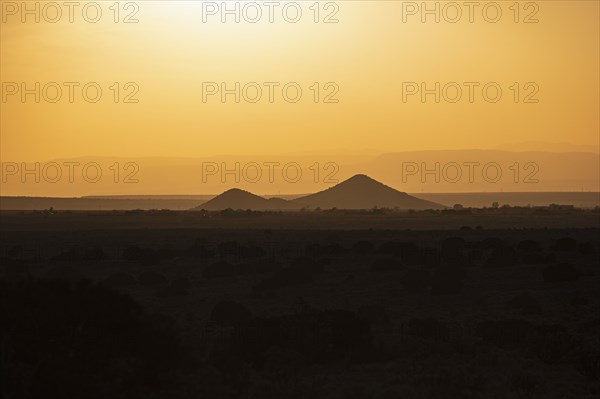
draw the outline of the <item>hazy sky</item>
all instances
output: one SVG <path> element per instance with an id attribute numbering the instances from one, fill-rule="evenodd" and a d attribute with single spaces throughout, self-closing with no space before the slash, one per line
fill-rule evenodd
<path id="1" fill-rule="evenodd" d="M 126 156 L 205 156 L 219 154 L 276 154 L 332 148 L 355 153 L 365 148 L 381 151 L 476 148 L 490 148 L 504 143 L 539 141 L 594 145 L 598 144 L 599 74 L 599 9 L 597 1 L 563 1 L 521 2 L 517 16 L 511 2 L 500 2 L 502 14 L 498 23 L 493 23 L 497 9 L 482 2 L 472 11 L 473 23 L 469 22 L 470 9 L 461 5 L 462 16 L 456 24 L 457 10 L 440 1 L 440 23 L 434 21 L 435 15 L 424 15 L 405 2 L 377 1 L 346 1 L 320 6 L 317 24 L 311 2 L 297 2 L 303 13 L 298 23 L 286 22 L 295 18 L 296 6 L 274 8 L 272 24 L 265 3 L 240 2 L 240 24 L 230 14 L 222 24 L 220 11 L 200 2 L 137 2 L 137 7 L 120 4 L 119 23 L 114 22 L 113 2 L 98 2 L 103 13 L 98 23 L 85 22 L 82 7 L 74 9 L 72 24 L 65 6 L 57 23 L 43 22 L 57 18 L 56 9 L 40 9 L 41 23 L 34 23 L 35 15 L 23 15 L 2 0 L 1 77 L 3 84 L 1 155 L 4 160 L 40 160 L 88 155 Z M 223 81 L 230 90 L 240 81 L 240 104 L 232 93 L 222 102 L 220 93 L 202 98 L 207 89 L 219 89 Z M 98 103 L 89 103 L 83 98 L 82 87 L 95 81 L 103 91 Z M 440 103 L 435 103 L 435 94 L 427 94 L 424 104 L 420 94 L 408 95 L 424 82 L 430 90 L 440 81 Z M 31 90 L 40 81 L 40 104 L 31 93 L 21 102 L 22 82 Z M 286 98 L 293 102 L 298 85 L 303 95 L 296 103 L 285 101 L 282 88 L 289 82 Z M 125 96 L 137 90 L 137 103 L 124 103 Z M 62 97 L 57 103 L 47 102 L 57 96 L 55 83 L 61 85 Z M 88 7 L 84 16 L 93 21 L 97 9 Z M 259 4 L 263 17 L 256 23 L 249 22 L 257 16 L 255 4 Z M 258 85 L 263 96 L 256 104 L 246 101 L 255 99 Z M 73 82 L 73 103 L 69 103 L 69 86 L 63 82 Z M 319 82 L 319 103 L 314 102 L 315 82 Z M 87 87 L 88 99 L 94 99 L 95 85 Z M 493 104 L 497 86 L 502 90 L 502 98 Z M 139 23 L 122 23 L 130 13 Z M 338 103 L 324 103 L 324 98 L 339 89 L 331 98 Z M 462 98 L 454 104 L 458 87 L 462 90 Z M 273 88 L 273 104 L 269 100 L 269 87 Z M 118 81 L 119 103 L 114 101 Z M 535 23 L 523 23 L 526 18 L 539 20 Z M 326 17 L 340 22 L 323 23 Z M 487 102 L 482 88 L 487 85 Z"/>

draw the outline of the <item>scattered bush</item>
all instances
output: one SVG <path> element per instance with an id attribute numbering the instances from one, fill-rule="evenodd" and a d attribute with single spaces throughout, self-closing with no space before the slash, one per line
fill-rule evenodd
<path id="1" fill-rule="evenodd" d="M 324 271 L 324 265 L 320 262 L 316 261 L 315 259 L 304 256 L 296 257 L 291 261 L 291 268 L 293 268 L 309 272 L 310 273 L 320 273 Z"/>
<path id="2" fill-rule="evenodd" d="M 222 300 L 215 305 L 211 313 L 210 320 L 220 325 L 233 327 L 244 321 L 248 320 L 252 317 L 252 313 L 244 306 L 235 301 Z"/>
<path id="3" fill-rule="evenodd" d="M 9 281 L 16 281 L 27 278 L 28 273 L 29 269 L 28 264 L 22 261 L 13 259 L 1 258 L 0 262 L 2 265 L 2 279 Z"/>
<path id="4" fill-rule="evenodd" d="M 222 242 L 218 244 L 217 249 L 220 256 L 239 256 L 240 252 L 240 244 L 236 241 L 225 241 L 227 242 Z"/>
<path id="5" fill-rule="evenodd" d="M 579 244 L 579 252 L 583 255 L 592 255 L 596 253 L 596 246 L 591 242 L 584 242 Z"/>
<path id="6" fill-rule="evenodd" d="M 160 249 L 144 248 L 134 245 L 128 247 L 124 249 L 123 254 L 123 259 L 129 261 L 133 261 L 141 263 L 141 264 L 150 265 L 156 264 L 163 260 L 171 259 L 175 256 L 175 252 L 171 250 L 167 249 Z"/>
<path id="7" fill-rule="evenodd" d="M 517 250 L 522 253 L 526 253 L 535 252 L 541 251 L 541 246 L 539 242 L 534 240 L 524 240 L 519 242 L 517 246 Z"/>
<path id="8" fill-rule="evenodd" d="M 484 342 L 499 347 L 517 349 L 523 350 L 535 355 L 543 361 L 547 363 L 556 363 L 563 360 L 572 351 L 574 343 L 572 338 L 565 327 L 560 325 L 550 324 L 535 325 L 528 321 L 515 319 L 507 319 L 509 320 L 489 321 L 485 321 L 478 323 L 475 327 L 475 336 L 482 338 Z"/>
<path id="9" fill-rule="evenodd" d="M 541 314 L 542 310 L 541 304 L 534 298 L 527 293 L 525 293 L 516 296 L 507 302 L 507 307 L 514 309 L 520 310 L 522 314 L 527 315 L 532 315 Z"/>
<path id="10" fill-rule="evenodd" d="M 73 249 L 73 250 L 64 251 L 57 255 L 51 257 L 50 259 L 51 261 L 68 262 L 73 262 L 80 261 L 82 258 L 81 253 L 78 251 Z"/>
<path id="11" fill-rule="evenodd" d="M 262 369 L 265 365 L 269 349 L 274 347 L 281 351 L 297 353 L 310 364 L 338 362 L 347 358 L 369 356 L 371 351 L 372 337 L 368 322 L 359 318 L 352 312 L 344 310 L 329 310 L 325 311 L 308 310 L 290 315 L 254 318 L 240 324 L 236 333 L 232 337 L 232 348 L 235 354 L 258 369 Z"/>
<path id="12" fill-rule="evenodd" d="M 45 276 L 47 279 L 63 281 L 74 283 L 81 281 L 84 278 L 80 271 L 74 267 L 69 265 L 61 265 L 52 268 L 47 272 Z"/>
<path id="13" fill-rule="evenodd" d="M 421 248 L 412 242 L 386 242 L 379 247 L 379 252 L 383 254 L 400 257 L 403 263 L 409 265 L 419 265 L 423 263 L 423 254 Z"/>
<path id="14" fill-rule="evenodd" d="M 508 246 L 508 244 L 502 239 L 498 237 L 488 237 L 483 240 L 477 244 L 477 246 L 483 249 L 490 250 L 500 248 L 504 248 Z"/>
<path id="15" fill-rule="evenodd" d="M 539 359 L 548 364 L 555 364 L 564 361 L 573 351 L 575 344 L 573 339 L 566 329 L 555 325 L 538 327 L 538 336 L 532 347 L 534 353 Z"/>
<path id="16" fill-rule="evenodd" d="M 226 261 L 218 261 L 206 266 L 203 271 L 202 274 L 203 277 L 209 279 L 215 278 L 230 277 L 235 276 L 241 273 L 240 268 L 235 266 L 235 265 Z"/>
<path id="17" fill-rule="evenodd" d="M 265 273 L 274 272 L 281 269 L 282 267 L 281 263 L 277 262 L 276 260 L 270 259 L 264 259 L 259 261 L 255 261 L 250 267 L 254 273 Z"/>
<path id="18" fill-rule="evenodd" d="M 151 271 L 145 271 L 139 275 L 138 279 L 140 284 L 149 285 L 157 285 L 164 284 L 168 283 L 168 279 L 164 275 L 157 272 Z"/>
<path id="19" fill-rule="evenodd" d="M 449 330 L 446 324 L 438 320 L 430 318 L 414 318 L 409 321 L 407 331 L 408 335 L 424 339 L 443 341 L 447 341 L 449 337 Z"/>
<path id="20" fill-rule="evenodd" d="M 507 244 L 498 244 L 492 249 L 490 254 L 486 260 L 485 265 L 487 267 L 507 267 L 514 266 L 517 262 L 518 258 L 516 250 Z"/>
<path id="21" fill-rule="evenodd" d="M 528 372 L 515 374 L 511 377 L 510 385 L 516 393 L 518 399 L 533 399 L 540 385 L 540 381 L 538 376 Z"/>
<path id="22" fill-rule="evenodd" d="M 362 319 L 368 321 L 370 325 L 384 325 L 390 322 L 389 316 L 384 306 L 380 304 L 371 304 L 362 306 L 357 309 L 357 316 Z"/>
<path id="23" fill-rule="evenodd" d="M 374 246 L 372 242 L 368 241 L 358 241 L 352 245 L 352 251 L 359 254 L 369 254 L 373 252 L 374 250 Z"/>
<path id="24" fill-rule="evenodd" d="M 511 319 L 506 320 L 492 321 L 489 320 L 480 322 L 475 326 L 474 332 L 475 336 L 482 338 L 485 343 L 500 347 L 515 348 L 530 347 L 535 340 L 537 334 L 535 326 L 531 323 L 525 320 Z"/>
<path id="25" fill-rule="evenodd" d="M 2 360 L 3 393 L 10 397 L 47 398 L 84 398 L 96 399 L 105 398 L 150 397 L 166 386 L 159 384 L 160 376 L 177 367 L 182 356 L 175 335 L 170 330 L 159 329 L 145 317 L 137 303 L 130 298 L 105 287 L 85 282 L 74 285 L 54 281 L 30 280 L 16 285 L 0 285 L 0 333 L 4 354 L 11 354 Z"/>
<path id="26" fill-rule="evenodd" d="M 414 293 L 421 293 L 426 292 L 428 288 L 431 284 L 431 277 L 430 273 L 424 270 L 420 269 L 408 269 L 403 273 L 401 280 L 402 285 L 407 292 Z"/>
<path id="27" fill-rule="evenodd" d="M 543 278 L 545 282 L 566 282 L 573 281 L 578 279 L 580 275 L 579 271 L 569 263 L 557 263 L 559 264 L 547 265 L 543 270 Z"/>
<path id="28" fill-rule="evenodd" d="M 556 262 L 556 256 L 553 254 L 546 254 L 535 252 L 529 252 L 522 255 L 522 262 L 525 264 L 531 265 L 544 264 L 548 264 Z"/>
<path id="29" fill-rule="evenodd" d="M 400 260 L 393 258 L 381 258 L 373 261 L 371 265 L 370 270 L 374 272 L 404 271 L 404 266 Z"/>
<path id="30" fill-rule="evenodd" d="M 183 277 L 172 281 L 168 286 L 158 291 L 156 295 L 161 296 L 168 297 L 173 296 L 184 296 L 189 294 L 189 290 L 191 287 L 191 281 L 187 278 Z"/>
<path id="31" fill-rule="evenodd" d="M 107 259 L 108 257 L 107 255 L 102 248 L 98 247 L 90 247 L 85 249 L 82 255 L 82 259 L 85 261 L 99 261 Z"/>
<path id="32" fill-rule="evenodd" d="M 215 251 L 208 248 L 200 242 L 197 242 L 183 251 L 184 254 L 189 257 L 202 260 L 206 260 L 211 259 L 215 257 Z"/>
<path id="33" fill-rule="evenodd" d="M 580 294 L 578 294 L 570 301 L 570 305 L 573 306 L 587 306 L 589 303 L 589 298 Z"/>
<path id="34" fill-rule="evenodd" d="M 272 290 L 287 287 L 311 283 L 313 279 L 310 272 L 300 269 L 299 268 L 289 268 L 284 268 L 274 273 L 254 286 L 254 291 L 259 291 Z"/>
<path id="35" fill-rule="evenodd" d="M 440 253 L 442 262 L 447 265 L 458 266 L 464 266 L 468 264 L 468 259 L 465 255 L 466 244 L 464 239 L 460 237 L 451 237 L 447 238 L 442 242 L 441 253 Z"/>
<path id="36" fill-rule="evenodd" d="M 458 293 L 462 290 L 464 277 L 465 273 L 463 267 L 453 266 L 441 266 L 436 269 L 432 279 L 431 295 L 437 295 L 454 294 Z"/>
<path id="37" fill-rule="evenodd" d="M 119 273 L 112 274 L 106 278 L 103 282 L 104 285 L 115 287 L 128 287 L 137 284 L 137 280 L 132 274 L 126 273 L 121 272 Z"/>
<path id="38" fill-rule="evenodd" d="M 569 252 L 573 252 L 577 250 L 577 241 L 574 239 L 569 237 L 566 237 L 558 239 L 552 247 L 552 249 L 556 250 L 557 251 Z"/>
<path id="39" fill-rule="evenodd" d="M 589 349 L 580 352 L 577 357 L 577 362 L 576 367 L 579 372 L 586 378 L 590 380 L 598 380 L 600 377 L 600 352 L 596 349 Z"/>

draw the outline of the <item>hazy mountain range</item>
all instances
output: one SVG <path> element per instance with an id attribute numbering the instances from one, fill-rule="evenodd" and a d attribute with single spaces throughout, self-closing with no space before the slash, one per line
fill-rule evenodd
<path id="1" fill-rule="evenodd" d="M 564 152 L 485 150 L 442 150 L 438 151 L 409 151 L 371 155 L 279 155 L 238 156 L 234 155 L 190 158 L 148 157 L 89 157 L 49 160 L 44 162 L 77 162 L 82 165 L 96 161 L 102 169 L 102 179 L 94 183 L 83 181 L 80 166 L 72 182 L 68 180 L 69 172 L 65 166 L 58 182 L 49 182 L 41 178 L 37 182 L 31 174 L 24 180 L 19 173 L 5 177 L 1 185 L 1 196 L 29 196 L 68 197 L 110 195 L 215 195 L 233 187 L 263 195 L 275 196 L 318 192 L 357 174 L 365 174 L 403 192 L 416 193 L 517 192 L 596 192 L 600 190 L 599 154 L 595 152 Z M 252 163 L 263 165 L 270 162 L 278 163 L 272 181 L 266 168 L 262 169 L 262 178 L 253 181 L 230 174 L 224 176 L 219 172 L 203 177 L 203 164 L 233 169 L 238 162 L 241 168 Z M 289 182 L 282 178 L 283 165 L 293 161 L 303 170 L 299 181 Z M 487 182 L 482 175 L 483 166 L 494 162 L 502 171 L 499 181 Z M 461 169 L 461 175 L 457 182 L 453 178 L 455 170 L 446 166 L 458 164 Z M 466 163 L 477 164 L 471 181 Z M 406 165 L 419 167 L 415 174 L 406 174 Z M 120 173 L 115 183 L 114 164 L 119 164 Z M 437 175 L 423 172 L 438 167 Z M 526 177 L 532 177 L 536 183 L 526 183 Z M 138 169 L 126 168 L 130 163 L 137 165 Z M 134 183 L 124 182 L 127 177 L 134 178 Z M 34 169 L 28 163 L 28 170 Z"/>

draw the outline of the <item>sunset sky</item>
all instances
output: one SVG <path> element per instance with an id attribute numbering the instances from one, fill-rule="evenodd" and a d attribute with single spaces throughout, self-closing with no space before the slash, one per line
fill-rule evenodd
<path id="1" fill-rule="evenodd" d="M 40 161 L 67 157 L 96 156 L 137 157 L 145 156 L 202 157 L 229 154 L 241 155 L 315 153 L 331 148 L 341 154 L 359 153 L 366 148 L 375 153 L 412 150 L 490 148 L 503 144 L 536 141 L 599 145 L 599 3 L 595 1 L 543 1 L 535 3 L 520 2 L 518 24 L 512 2 L 501 2 L 502 15 L 498 23 L 486 22 L 481 7 L 475 8 L 471 24 L 466 6 L 458 23 L 447 22 L 457 11 L 443 8 L 439 24 L 431 14 L 423 24 L 419 12 L 411 16 L 404 1 L 341 1 L 331 5 L 321 2 L 317 24 L 311 2 L 298 2 L 303 14 L 298 23 L 285 22 L 280 6 L 274 10 L 274 22 L 269 24 L 266 6 L 258 23 L 222 21 L 221 14 L 203 16 L 203 1 L 139 1 L 136 8 L 120 3 L 119 23 L 114 22 L 113 2 L 99 2 L 103 13 L 99 23 L 87 23 L 82 17 L 81 7 L 74 11 L 74 23 L 69 23 L 66 7 L 58 23 L 35 23 L 32 15 L 22 24 L 20 3 L 2 1 L 1 47 L 0 58 L 2 87 L 1 156 L 3 161 Z M 203 82 L 225 82 L 230 89 L 237 83 L 258 82 L 264 95 L 258 103 L 235 102 L 232 94 L 222 103 L 219 94 L 203 99 Z M 419 94 L 403 98 L 403 82 L 427 83 L 428 88 L 456 81 L 464 93 L 457 103 L 435 102 L 432 94 L 423 103 Z M 25 103 L 10 91 L 25 81 L 28 88 L 54 81 L 63 86 L 63 97 L 56 103 L 34 102 L 34 95 L 27 95 Z M 81 87 L 88 82 L 97 82 L 103 91 L 98 103 L 88 103 L 82 98 Z M 287 103 L 280 89 L 288 82 L 297 82 L 304 93 L 297 103 Z M 484 100 L 481 87 L 493 81 L 502 89 L 502 97 L 496 104 Z M 268 88 L 263 82 L 276 82 L 273 104 L 268 101 Z M 78 82 L 71 104 L 65 82 Z M 124 96 L 137 88 L 136 103 L 123 103 Z M 337 103 L 324 103 L 322 98 L 336 90 Z M 472 103 L 465 82 L 477 82 Z M 119 82 L 119 103 L 114 102 L 113 83 Z M 123 23 L 123 18 L 132 12 L 138 23 Z M 315 82 L 319 82 L 319 104 L 313 100 Z M 329 13 L 340 22 L 322 23 Z M 519 82 L 519 98 L 515 104 L 515 83 Z M 524 102 L 532 92 L 538 103 Z M 529 14 L 540 22 L 523 23 Z M 448 96 L 455 96 L 454 86 L 448 86 Z M 47 9 L 47 18 L 54 18 L 55 10 Z M 494 17 L 495 10 L 488 10 L 487 18 Z M 256 12 L 250 8 L 246 9 L 252 18 Z"/>

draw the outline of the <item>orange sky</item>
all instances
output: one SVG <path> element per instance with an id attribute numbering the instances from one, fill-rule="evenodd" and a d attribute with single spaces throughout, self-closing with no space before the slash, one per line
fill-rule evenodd
<path id="1" fill-rule="evenodd" d="M 470 24 L 467 7 L 462 7 L 462 18 L 454 24 L 443 19 L 453 18 L 456 10 L 443 8 L 439 24 L 430 15 L 424 24 L 419 13 L 402 17 L 408 2 L 376 1 L 343 1 L 335 3 L 339 9 L 321 2 L 317 24 L 311 2 L 298 2 L 303 13 L 298 23 L 285 22 L 281 7 L 274 11 L 274 23 L 268 23 L 267 8 L 261 5 L 262 19 L 256 23 L 228 21 L 222 24 L 219 14 L 207 16 L 203 24 L 203 1 L 137 1 L 138 9 L 120 2 L 119 24 L 114 22 L 113 2 L 98 1 L 103 13 L 98 23 L 85 22 L 80 7 L 74 11 L 74 22 L 69 24 L 67 8 L 57 23 L 43 22 L 54 17 L 56 11 L 48 8 L 38 24 L 30 14 L 22 24 L 21 2 L 2 2 L 0 67 L 2 85 L 0 154 L 3 161 L 28 161 L 85 156 L 139 157 L 144 156 L 203 157 L 224 154 L 244 155 L 306 153 L 334 147 L 340 154 L 360 152 L 364 147 L 377 152 L 437 149 L 493 148 L 500 144 L 533 141 L 599 145 L 599 1 L 543 1 L 534 3 L 520 2 L 517 24 L 512 2 L 501 1 L 502 16 L 497 24 L 485 21 L 482 9 L 488 2 L 481 2 Z M 228 95 L 224 104 L 217 93 L 203 102 L 203 82 L 226 83 L 229 88 L 255 81 L 264 93 L 259 102 L 234 101 L 234 95 Z M 446 87 L 447 98 L 454 97 L 457 84 L 463 91 L 462 99 L 455 103 L 443 100 L 436 104 L 432 93 L 423 104 L 419 93 L 403 100 L 403 89 L 418 87 L 404 82 L 426 83 L 429 88 L 457 82 Z M 82 98 L 81 86 L 95 81 L 103 91 L 98 103 L 88 103 Z M 303 95 L 297 103 L 285 102 L 281 89 L 288 82 L 297 82 Z M 42 87 L 52 81 L 62 87 L 62 98 L 56 103 L 45 102 Z M 502 89 L 502 98 L 494 104 L 483 99 L 482 87 L 490 81 Z M 31 93 L 23 104 L 19 93 L 10 94 L 23 83 L 32 88 L 40 81 L 40 104 Z M 73 103 L 69 103 L 67 82 L 77 82 Z M 123 103 L 124 97 L 138 88 L 137 103 Z M 323 103 L 324 96 L 337 90 L 337 103 Z M 276 82 L 272 104 L 268 99 L 268 86 L 263 82 Z M 537 103 L 525 103 L 526 96 L 537 89 Z M 131 12 L 140 22 L 127 24 L 121 20 Z M 472 103 L 466 82 L 477 82 Z M 119 83 L 119 103 L 114 103 L 114 81 Z M 323 19 L 332 12 L 338 23 L 323 23 Z M 247 86 L 247 99 L 254 96 L 256 86 Z M 319 103 L 314 102 L 315 82 L 319 85 Z M 51 84 L 45 93 L 49 99 L 56 94 Z M 538 23 L 522 22 L 531 13 Z M 519 85 L 518 103 L 514 101 L 516 81 Z M 255 10 L 247 8 L 249 19 Z M 488 19 L 496 11 L 488 9 Z"/>

